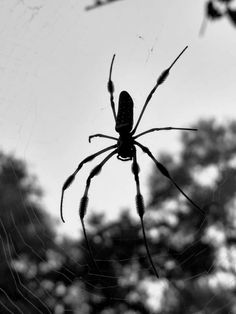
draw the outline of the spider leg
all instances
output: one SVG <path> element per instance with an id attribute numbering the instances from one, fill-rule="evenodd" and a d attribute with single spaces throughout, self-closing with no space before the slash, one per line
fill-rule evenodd
<path id="1" fill-rule="evenodd" d="M 110 67 L 108 83 L 107 85 L 108 91 L 110 95 L 110 102 L 113 114 L 115 120 L 116 122 L 116 114 L 115 110 L 114 95 L 113 97 L 114 91 L 114 84 L 112 80 L 111 80 L 113 65 L 115 57 L 115 54 L 114 54 L 112 59 Z"/>
<path id="2" fill-rule="evenodd" d="M 168 76 L 171 69 L 177 61 L 185 51 L 188 47 L 187 45 L 182 51 L 175 59 L 172 63 L 168 68 L 164 70 L 157 80 L 157 82 L 156 84 L 148 95 L 143 107 L 136 124 L 132 132 L 133 135 L 135 133 L 138 126 L 140 122 L 146 108 L 153 95 L 158 87 L 159 86 L 165 81 Z"/>
<path id="3" fill-rule="evenodd" d="M 147 240 L 146 234 L 144 226 L 143 216 L 145 211 L 143 197 L 140 190 L 139 173 L 140 169 L 139 168 L 138 162 L 137 161 L 136 150 L 134 147 L 134 154 L 132 166 L 132 171 L 134 175 L 136 186 L 136 192 L 137 190 L 136 199 L 136 204 L 137 212 L 140 218 L 143 236 L 144 241 L 149 261 L 156 276 L 159 280 L 159 276 L 152 260 L 148 245 Z"/>
<path id="4" fill-rule="evenodd" d="M 103 153 L 116 147 L 117 147 L 117 145 L 113 145 L 99 151 L 98 152 L 87 157 L 81 162 L 80 163 L 76 169 L 66 180 L 63 185 L 62 189 L 60 207 L 60 213 L 61 219 L 65 224 L 65 221 L 63 217 L 63 205 L 64 193 L 67 188 L 71 185 L 74 180 L 76 175 L 85 163 L 89 162 L 99 155 Z"/>
<path id="5" fill-rule="evenodd" d="M 93 263 L 93 264 L 98 271 L 99 271 L 98 267 L 93 256 L 91 247 L 90 246 L 88 239 L 84 222 L 84 217 L 85 217 L 89 199 L 88 196 L 88 192 L 90 187 L 91 181 L 92 178 L 100 173 L 101 170 L 104 165 L 113 155 L 117 153 L 117 149 L 116 149 L 110 153 L 105 159 L 103 159 L 101 163 L 94 167 L 90 173 L 90 174 L 87 179 L 86 184 L 85 190 L 80 202 L 79 213 L 80 218 L 86 243 L 90 258 Z"/>
<path id="6" fill-rule="evenodd" d="M 184 128 L 168 127 L 164 127 L 162 128 L 153 128 L 138 134 L 137 135 L 133 137 L 135 139 L 148 133 L 155 132 L 153 131 L 169 130 L 180 130 L 193 131 L 197 131 L 197 129 L 195 128 Z"/>
<path id="7" fill-rule="evenodd" d="M 117 141 L 118 139 L 114 137 L 103 134 L 93 134 L 95 135 L 90 135 L 89 138 L 89 143 L 90 143 L 92 138 L 96 137 L 100 137 L 105 138 L 112 139 Z"/>
<path id="8" fill-rule="evenodd" d="M 171 176 L 166 168 L 159 162 L 158 162 L 148 148 L 145 146 L 136 141 L 134 141 L 134 144 L 140 147 L 144 153 L 146 153 L 154 162 L 159 171 L 173 183 L 173 184 L 187 200 L 203 214 L 204 214 L 204 212 L 196 203 L 192 201 L 190 197 L 187 196 L 187 195 L 179 186 L 174 180 Z"/>

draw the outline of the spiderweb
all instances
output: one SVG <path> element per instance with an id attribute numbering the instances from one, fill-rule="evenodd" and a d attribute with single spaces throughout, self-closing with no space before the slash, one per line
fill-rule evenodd
<path id="1" fill-rule="evenodd" d="M 210 178 L 215 182 L 214 189 L 206 188 L 209 204 L 205 201 L 200 205 L 207 206 L 212 215 L 205 233 L 205 243 L 213 245 L 215 257 L 204 262 L 205 252 L 210 249 L 196 234 L 201 233 L 205 220 L 193 230 L 188 230 L 187 207 L 183 198 L 174 192 L 161 176 L 150 183 L 163 193 L 157 196 L 158 211 L 154 209 L 155 202 L 150 200 L 145 220 L 153 260 L 160 274 L 160 281 L 154 277 L 144 248 L 140 224 L 137 217 L 125 211 L 109 223 L 102 214 L 90 214 L 87 220 L 89 238 L 100 273 L 93 270 L 83 237 L 63 238 L 57 218 L 50 217 L 41 207 L 49 207 L 48 212 L 54 217 L 58 217 L 59 200 L 62 183 L 73 163 L 77 163 L 87 147 L 81 138 L 86 138 L 94 128 L 95 134 L 101 122 L 110 134 L 110 116 L 106 120 L 103 95 L 106 91 L 94 90 L 98 101 L 98 109 L 91 107 L 86 111 L 83 105 L 78 105 L 78 99 L 86 100 L 82 90 L 74 92 L 78 87 L 78 73 L 89 87 L 85 95 L 90 98 L 92 81 L 98 76 L 106 78 L 110 59 L 103 65 L 98 64 L 95 48 L 100 44 L 91 45 L 87 37 L 89 24 L 93 21 L 90 14 L 88 25 L 84 16 L 85 1 L 55 1 L 51 0 L 11 1 L 0 2 L 0 39 L 0 110 L 1 132 L 1 149 L 8 155 L 12 151 L 28 164 L 30 171 L 39 173 L 42 178 L 44 191 L 49 205 L 44 206 L 38 184 L 32 176 L 24 177 L 14 158 L 7 163 L 7 177 L 0 180 L 8 186 L 1 189 L 2 211 L 0 224 L 1 248 L 0 304 L 2 313 L 159 313 L 198 313 L 221 313 L 234 313 L 235 281 L 236 275 L 235 264 L 236 258 L 234 224 L 235 219 L 233 197 L 228 205 L 231 228 L 226 228 L 228 222 L 220 223 L 219 212 L 226 194 L 224 186 L 234 187 L 234 160 L 230 160 L 232 167 L 229 172 L 223 170 L 223 152 L 221 178 L 214 177 L 214 169 L 200 176 L 201 169 L 196 169 L 193 179 L 200 184 Z M 137 30 L 136 38 L 144 48 L 143 64 L 147 65 L 165 29 L 162 23 L 162 30 L 149 38 Z M 93 72 L 87 75 L 88 65 L 76 65 L 76 55 L 71 50 L 76 51 L 81 59 L 91 53 Z M 122 187 L 133 202 L 135 193 L 134 182 L 130 181 L 133 186 Z M 119 46 L 112 32 L 109 38 L 112 48 L 106 55 L 112 56 L 112 49 Z M 135 55 L 135 45 L 126 53 L 130 58 L 128 72 L 133 70 L 131 57 Z M 69 207 L 74 209 L 82 194 L 78 191 Z M 138 4 L 135 12 L 148 23 Z M 76 143 L 78 133 L 79 149 L 70 147 L 68 142 Z M 89 165 L 78 180 L 85 182 Z M 163 159 L 170 171 L 174 160 Z M 177 232 L 182 218 L 185 232 Z M 186 192 L 198 195 L 191 188 L 191 179 Z M 96 184 L 91 193 L 102 185 L 101 192 L 104 180 Z M 126 1 L 116 1 L 117 8 L 123 6 Z M 167 142 L 165 135 L 161 135 L 163 148 Z M 145 165 L 142 169 L 142 184 L 145 179 Z M 113 163 L 108 172 L 121 165 Z M 120 167 L 113 177 L 121 176 Z M 183 208 L 183 212 L 176 210 L 176 204 Z M 78 118 L 78 130 L 73 127 Z M 80 223 L 76 220 L 77 229 L 81 230 Z M 195 301 L 194 294 L 198 295 L 198 306 Z M 54 193 L 53 199 L 48 198 L 49 193 Z M 64 173 L 58 171 L 67 165 Z M 147 145 L 152 146 L 153 142 L 147 140 Z M 38 164 L 36 171 L 31 164 Z M 138 162 L 143 165 L 143 156 Z M 207 263 L 204 271 L 201 264 Z M 77 34 L 79 39 L 79 45 L 75 39 Z M 112 27 L 107 19 L 106 26 Z M 105 31 L 101 25 L 100 34 Z M 135 215 L 134 203 L 131 208 Z M 121 75 L 118 68 L 116 76 Z M 143 92 L 138 91 L 140 99 Z M 165 192 L 169 198 L 166 202 Z M 66 62 L 71 57 L 71 63 Z M 185 243 L 191 243 L 187 248 Z M 63 87 L 64 93 L 59 92 Z M 197 219 L 193 213 L 192 218 Z"/>

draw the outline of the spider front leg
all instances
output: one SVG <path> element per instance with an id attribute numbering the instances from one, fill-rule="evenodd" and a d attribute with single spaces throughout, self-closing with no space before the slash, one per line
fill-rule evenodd
<path id="1" fill-rule="evenodd" d="M 164 70 L 158 78 L 156 83 L 155 85 L 148 95 L 142 109 L 135 126 L 133 130 L 132 131 L 132 135 L 135 134 L 136 131 L 139 124 L 141 120 L 145 110 L 152 97 L 156 90 L 160 85 L 164 83 L 170 72 L 170 71 L 177 61 L 185 51 L 188 47 L 187 45 L 175 59 L 168 68 Z"/>
<path id="2" fill-rule="evenodd" d="M 141 136 L 146 135 L 144 134 L 150 133 L 155 131 L 170 130 L 178 130 L 193 131 L 197 131 L 197 129 L 195 128 L 185 128 L 169 127 L 165 127 L 161 128 L 153 128 L 138 134 L 132 138 L 136 139 Z"/>
<path id="3" fill-rule="evenodd" d="M 136 206 L 138 214 L 140 218 L 143 236 L 144 241 L 146 249 L 147 255 L 153 270 L 157 278 L 159 279 L 159 276 L 152 260 L 147 241 L 146 233 L 145 231 L 143 218 L 145 210 L 144 208 L 144 204 L 143 197 L 140 190 L 139 173 L 140 169 L 137 160 L 136 149 L 134 146 L 134 153 L 132 167 L 132 171 L 134 175 L 136 186 L 136 192 L 137 190 L 136 199 Z"/>
<path id="4" fill-rule="evenodd" d="M 115 57 L 115 54 L 114 54 L 112 59 L 109 73 L 109 77 L 107 86 L 109 94 L 110 94 L 110 102 L 113 114 L 115 120 L 116 122 L 115 102 L 114 104 L 114 85 L 112 80 L 111 80 L 113 65 Z"/>
<path id="5" fill-rule="evenodd" d="M 88 196 L 88 192 L 90 187 L 91 181 L 92 178 L 100 173 L 101 170 L 104 165 L 113 155 L 117 153 L 117 149 L 116 149 L 108 155 L 104 160 L 95 167 L 93 169 L 87 179 L 86 184 L 86 185 L 83 197 L 81 198 L 79 210 L 79 214 L 82 226 L 85 239 L 90 258 L 98 272 L 100 272 L 93 256 L 92 252 L 88 239 L 84 222 L 84 217 L 85 217 L 89 199 Z"/>
<path id="6" fill-rule="evenodd" d="M 145 153 L 153 160 L 155 164 L 158 169 L 162 174 L 163 175 L 168 178 L 181 193 L 191 204 L 195 207 L 204 215 L 204 211 L 194 202 L 192 201 L 190 197 L 187 196 L 187 195 L 179 186 L 171 176 L 166 168 L 159 162 L 158 162 L 148 148 L 145 146 L 136 141 L 134 141 L 135 145 L 139 146 L 142 150 Z"/>
<path id="7" fill-rule="evenodd" d="M 80 163 L 74 172 L 68 177 L 63 185 L 62 189 L 60 207 L 60 213 L 61 219 L 65 224 L 65 221 L 63 217 L 63 207 L 64 193 L 67 188 L 71 185 L 74 180 L 76 175 L 85 163 L 92 161 L 94 158 L 107 151 L 117 147 L 117 145 L 113 145 L 99 151 L 98 152 L 87 157 L 81 162 Z"/>
<path id="8" fill-rule="evenodd" d="M 99 134 L 101 133 L 97 134 L 90 135 L 88 141 L 89 139 L 89 143 L 90 143 L 92 138 L 97 137 L 107 138 L 110 139 L 118 141 L 117 140 L 119 139 L 117 138 L 103 134 Z"/>

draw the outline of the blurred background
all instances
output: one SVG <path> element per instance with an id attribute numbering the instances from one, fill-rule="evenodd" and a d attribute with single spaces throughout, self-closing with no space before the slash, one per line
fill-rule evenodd
<path id="1" fill-rule="evenodd" d="M 236 219 L 235 208 L 236 178 L 236 116 L 235 112 L 236 38 L 236 0 L 191 1 L 131 0 L 56 0 L 9 0 L 0 2 L 0 221 L 1 248 L 0 313 L 99 313 L 103 314 L 136 313 L 236 313 Z M 187 44 L 188 48 L 172 69 L 169 78 L 155 93 L 138 128 L 138 133 L 154 127 L 197 127 L 199 132 L 169 131 L 148 134 L 139 139 L 169 171 L 174 179 L 203 210 L 197 210 L 183 197 L 170 181 L 157 171 L 154 162 L 145 154 L 138 150 L 141 186 L 146 210 L 144 221 L 152 258 L 159 274 L 157 279 L 149 263 L 143 241 L 140 223 L 135 207 L 135 184 L 131 169 L 131 162 L 122 163 L 115 157 L 105 165 L 100 175 L 93 179 L 89 193 L 90 200 L 85 222 L 94 256 L 100 272 L 95 271 L 87 250 L 78 213 L 78 206 L 90 171 L 105 155 L 85 165 L 78 174 L 74 183 L 65 193 L 64 206 L 65 224 L 61 222 L 59 209 L 62 185 L 84 158 L 112 144 L 109 139 L 96 138 L 89 144 L 88 136 L 99 132 L 117 137 L 107 90 L 107 84 L 112 55 L 116 54 L 113 70 L 116 105 L 121 91 L 127 89 L 134 101 L 134 115 L 136 120 L 147 96 L 162 71 L 169 66 Z"/>

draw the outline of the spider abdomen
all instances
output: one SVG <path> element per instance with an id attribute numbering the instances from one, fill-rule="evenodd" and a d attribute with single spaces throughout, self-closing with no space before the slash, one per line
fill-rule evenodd
<path id="1" fill-rule="evenodd" d="M 118 111 L 116 119 L 116 128 L 115 126 L 116 131 L 120 134 L 128 133 L 132 130 L 133 124 L 133 101 L 131 97 L 128 92 L 124 91 L 123 90 L 120 94 L 119 99 Z"/>

